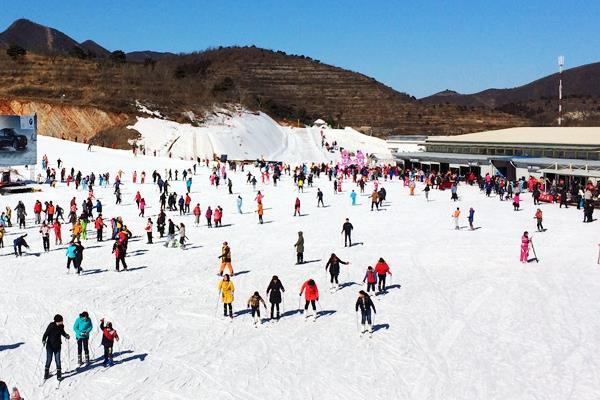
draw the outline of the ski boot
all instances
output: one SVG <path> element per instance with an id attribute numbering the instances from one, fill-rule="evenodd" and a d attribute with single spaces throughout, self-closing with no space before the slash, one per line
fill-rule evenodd
<path id="1" fill-rule="evenodd" d="M 89 364 L 90 363 L 89 354 L 85 354 L 85 364 Z"/>
<path id="2" fill-rule="evenodd" d="M 45 368 L 44 373 L 44 380 L 46 380 L 50 378 L 49 368 Z"/>
<path id="3" fill-rule="evenodd" d="M 60 381 L 62 380 L 62 376 L 61 369 L 57 369 L 56 374 L 57 380 Z"/>
<path id="4" fill-rule="evenodd" d="M 82 356 L 80 355 L 78 355 L 78 365 L 80 366 L 84 365 L 83 364 Z"/>

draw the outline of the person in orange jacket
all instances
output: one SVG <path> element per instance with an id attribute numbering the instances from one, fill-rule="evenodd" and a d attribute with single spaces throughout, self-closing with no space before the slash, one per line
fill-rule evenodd
<path id="1" fill-rule="evenodd" d="M 312 306 L 313 312 L 313 319 L 316 319 L 316 306 L 315 302 L 318 302 L 319 298 L 319 294 L 317 285 L 313 279 L 308 279 L 310 280 L 305 281 L 301 288 L 299 296 L 301 296 L 304 292 L 305 298 L 305 303 L 304 310 L 306 319 L 309 317 L 308 312 L 307 313 L 309 304 Z"/>
<path id="2" fill-rule="evenodd" d="M 454 221 L 455 229 L 455 230 L 459 230 L 460 229 L 459 224 L 460 209 L 458 206 L 454 212 L 453 211 L 452 217 Z"/>
<path id="3" fill-rule="evenodd" d="M 538 231 L 542 232 L 545 231 L 545 230 L 542 224 L 543 219 L 543 215 L 541 209 L 538 208 L 535 214 L 535 217 L 534 217 L 537 221 L 537 227 Z"/>

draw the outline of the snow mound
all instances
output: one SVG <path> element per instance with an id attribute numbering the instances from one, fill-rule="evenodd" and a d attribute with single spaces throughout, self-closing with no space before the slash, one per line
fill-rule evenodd
<path id="1" fill-rule="evenodd" d="M 322 133 L 329 144 L 336 140 L 338 145 L 353 153 L 360 150 L 364 153 L 377 155 L 381 159 L 392 159 L 391 154 L 384 140 L 365 135 L 351 128 L 337 129 L 324 129 L 316 127 L 303 128 L 283 127 L 266 114 L 243 111 L 231 112 L 219 111 L 212 114 L 201 127 L 162 119 L 147 117 L 138 117 L 137 122 L 130 127 L 141 133 L 141 140 L 137 142 L 146 148 L 147 153 L 173 157 L 190 160 L 199 157 L 204 158 L 227 153 L 229 159 L 242 160 L 260 159 L 289 162 L 321 162 L 340 161 L 339 151 L 329 152 L 322 145 Z"/>

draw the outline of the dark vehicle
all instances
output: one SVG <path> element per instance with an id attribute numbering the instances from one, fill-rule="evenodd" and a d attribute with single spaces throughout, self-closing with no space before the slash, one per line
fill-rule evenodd
<path id="1" fill-rule="evenodd" d="M 11 147 L 17 150 L 25 149 L 27 145 L 27 140 L 26 136 L 18 134 L 11 128 L 2 128 L 0 131 L 0 148 Z"/>

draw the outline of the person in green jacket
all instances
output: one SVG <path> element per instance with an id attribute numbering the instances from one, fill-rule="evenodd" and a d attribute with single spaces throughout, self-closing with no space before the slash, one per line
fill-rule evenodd
<path id="1" fill-rule="evenodd" d="M 82 348 L 85 354 L 85 363 L 89 363 L 89 333 L 93 330 L 93 325 L 91 320 L 87 311 L 83 311 L 76 320 L 74 324 L 73 329 L 76 335 L 78 351 L 78 363 L 80 366 L 83 365 L 82 356 Z"/>

